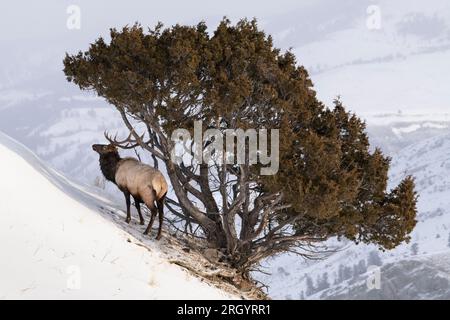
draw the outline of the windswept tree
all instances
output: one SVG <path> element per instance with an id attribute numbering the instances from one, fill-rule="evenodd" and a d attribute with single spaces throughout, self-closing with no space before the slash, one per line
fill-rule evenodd
<path id="1" fill-rule="evenodd" d="M 269 256 L 288 251 L 309 256 L 311 246 L 332 237 L 344 237 L 358 243 L 375 243 L 382 249 L 391 249 L 408 239 L 416 223 L 416 196 L 413 178 L 407 177 L 392 190 L 386 190 L 390 160 L 378 149 L 370 150 L 364 122 L 355 115 L 346 111 L 340 100 L 336 100 L 332 108 L 327 108 L 317 98 L 307 71 L 297 63 L 294 54 L 274 48 L 271 37 L 259 30 L 256 21 L 241 20 L 234 26 L 225 18 L 213 33 L 208 33 L 204 22 L 194 26 L 176 25 L 166 29 L 160 24 L 146 32 L 139 24 L 119 30 L 111 29 L 109 42 L 100 37 L 84 52 L 65 56 L 64 69 L 68 81 L 73 82 L 83 90 L 93 90 L 117 109 L 130 133 L 127 140 L 108 139 L 123 148 L 141 148 L 153 156 L 154 161 L 165 166 L 175 197 L 166 201 L 173 215 L 185 223 L 188 231 L 206 240 L 209 245 L 222 251 L 229 265 L 246 275 L 252 266 Z M 171 152 L 177 143 L 170 138 L 175 129 L 183 128 L 194 134 L 195 121 L 202 121 L 202 129 L 214 128 L 224 132 L 228 129 L 279 129 L 279 168 L 277 174 L 261 175 L 262 163 L 254 164 L 247 159 L 241 163 L 227 163 L 223 161 L 201 162 L 192 157 L 185 161 L 172 161 Z M 206 149 L 216 138 L 206 137 L 199 146 L 193 143 L 184 146 L 191 151 L 196 148 Z M 269 133 L 269 140 L 275 141 L 275 136 Z"/>

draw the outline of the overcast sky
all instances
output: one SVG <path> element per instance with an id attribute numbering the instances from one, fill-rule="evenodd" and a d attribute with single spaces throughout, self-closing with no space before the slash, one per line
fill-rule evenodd
<path id="1" fill-rule="evenodd" d="M 38 37 L 48 37 L 63 34 L 67 31 L 66 22 L 68 15 L 65 11 L 69 5 L 77 5 L 81 9 L 82 27 L 80 31 L 90 34 L 96 34 L 113 26 L 119 27 L 137 21 L 145 25 L 153 25 L 158 21 L 162 21 L 167 24 L 182 23 L 193 23 L 203 20 L 214 22 L 226 15 L 231 18 L 246 17 L 257 17 L 263 20 L 269 16 L 279 15 L 303 7 L 309 6 L 314 1 L 306 0 L 301 1 L 289 0 L 265 1 L 246 0 L 210 1 L 201 0 L 179 1 L 170 0 L 158 1 L 133 0 L 123 1 L 100 0 L 92 1 L 84 0 L 72 1 L 52 0 L 36 1 L 14 0 L 1 0 L 0 5 L 0 33 L 2 40 Z"/>
<path id="2" fill-rule="evenodd" d="M 450 96 L 443 84 L 450 82 L 450 50 L 450 1 L 446 0 L 286 0 L 231 0 L 227 1 L 175 0 L 154 1 L 144 0 L 111 1 L 105 0 L 44 0 L 36 1 L 14 0 L 0 0 L 0 89 L 12 88 L 31 91 L 30 83 L 53 91 L 64 82 L 61 62 L 65 52 L 73 53 L 88 48 L 89 44 L 100 36 L 107 36 L 111 27 L 120 28 L 138 21 L 144 26 L 154 26 L 159 20 L 167 26 L 177 23 L 194 24 L 204 20 L 212 30 L 225 15 L 235 22 L 241 18 L 257 18 L 261 28 L 274 36 L 276 46 L 285 49 L 292 47 L 298 59 L 309 71 L 321 97 L 328 103 L 338 94 L 342 94 L 358 110 L 394 110 L 406 108 L 417 110 L 429 109 L 431 104 L 435 110 L 445 110 L 450 103 Z M 69 29 L 66 24 L 70 15 L 66 10 L 73 4 L 80 10 L 80 29 Z M 382 22 L 379 28 L 371 29 L 366 24 L 377 9 Z M 45 75 L 53 73 L 53 80 L 41 80 Z"/>

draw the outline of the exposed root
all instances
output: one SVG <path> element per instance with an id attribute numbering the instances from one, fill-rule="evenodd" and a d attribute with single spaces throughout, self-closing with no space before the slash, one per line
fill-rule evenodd
<path id="1" fill-rule="evenodd" d="M 268 299 L 268 296 L 259 288 L 252 283 L 244 279 L 232 269 L 216 268 L 215 270 L 213 265 L 202 265 L 194 266 L 189 262 L 181 260 L 171 259 L 169 262 L 184 268 L 194 275 L 207 279 L 215 285 L 223 289 L 227 284 L 227 291 L 230 291 L 230 285 L 236 289 L 232 291 L 236 291 L 245 299 Z"/>
<path id="2" fill-rule="evenodd" d="M 184 268 L 185 268 L 198 275 L 207 278 L 215 278 L 217 277 L 222 278 L 226 278 L 231 279 L 235 277 L 236 273 L 228 270 L 220 269 L 206 271 L 202 271 L 201 268 L 195 268 L 185 261 L 177 260 L 169 260 L 170 263 L 175 264 Z M 204 266 L 203 268 L 204 270 L 208 267 Z"/>
<path id="3" fill-rule="evenodd" d="M 169 262 L 186 269 L 192 274 L 204 279 L 216 286 L 224 290 L 240 296 L 244 299 L 270 299 L 257 284 L 252 280 L 246 279 L 239 273 L 235 269 L 231 268 L 225 263 L 206 258 L 204 253 L 212 249 L 205 247 L 205 243 L 197 239 L 193 239 L 185 236 L 181 238 L 166 237 L 166 246 L 170 247 L 179 251 L 181 253 L 175 258 L 169 259 Z M 189 248 L 189 253 L 184 252 L 186 248 Z"/>

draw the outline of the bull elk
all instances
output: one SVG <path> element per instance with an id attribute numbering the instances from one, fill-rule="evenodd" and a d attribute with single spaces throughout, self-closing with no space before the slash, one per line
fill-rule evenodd
<path id="1" fill-rule="evenodd" d="M 144 233 L 146 235 L 150 233 L 155 217 L 159 212 L 159 227 L 156 239 L 159 240 L 161 236 L 163 217 L 164 200 L 168 189 L 166 181 L 164 177 L 160 171 L 148 165 L 142 163 L 136 159 L 131 157 L 121 158 L 115 144 L 111 143 L 107 145 L 97 144 L 92 145 L 92 149 L 98 153 L 100 157 L 100 168 L 105 178 L 115 184 L 124 193 L 127 209 L 127 215 L 126 222 L 130 223 L 131 219 L 130 206 L 130 197 L 132 196 L 134 200 L 136 208 L 140 218 L 140 224 L 144 225 L 144 219 L 141 212 L 140 204 L 143 203 L 148 207 L 151 212 L 151 219 Z"/>

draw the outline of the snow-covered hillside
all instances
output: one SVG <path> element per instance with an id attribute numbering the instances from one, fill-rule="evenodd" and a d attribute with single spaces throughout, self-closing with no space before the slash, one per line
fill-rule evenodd
<path id="1" fill-rule="evenodd" d="M 227 299 L 236 297 L 212 286 L 191 275 L 179 267 L 169 263 L 164 241 L 156 244 L 153 239 L 140 237 L 138 231 L 131 235 L 125 228 L 120 211 L 115 205 L 93 191 L 73 183 L 45 165 L 26 148 L 8 137 L 0 133 L 0 258 L 2 271 L 0 275 L 0 299 L 132 299 Z"/>

